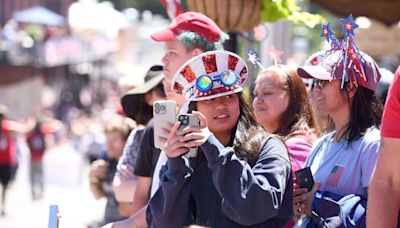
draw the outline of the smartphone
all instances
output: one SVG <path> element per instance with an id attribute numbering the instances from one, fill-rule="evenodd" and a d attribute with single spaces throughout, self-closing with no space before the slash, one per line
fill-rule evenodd
<path id="1" fill-rule="evenodd" d="M 184 129 L 189 126 L 200 126 L 200 123 L 198 118 L 192 114 L 181 114 L 180 116 L 179 114 L 178 120 L 181 124 L 179 130 L 180 131 Z M 197 147 L 195 148 L 189 148 L 189 150 L 184 156 L 189 158 L 192 157 L 196 157 L 197 155 Z"/>
<path id="2" fill-rule="evenodd" d="M 164 146 L 165 142 L 160 140 L 160 137 L 165 137 L 162 133 L 162 129 L 167 127 L 168 123 L 175 124 L 176 122 L 176 108 L 177 106 L 175 101 L 171 100 L 159 100 L 154 102 L 153 107 L 154 139 L 154 146 L 159 149 Z"/>
<path id="3" fill-rule="evenodd" d="M 309 192 L 313 188 L 314 182 L 313 176 L 309 167 L 305 167 L 307 168 L 304 168 L 295 172 L 296 180 L 297 178 L 297 183 L 299 184 L 300 188 L 307 188 Z"/>

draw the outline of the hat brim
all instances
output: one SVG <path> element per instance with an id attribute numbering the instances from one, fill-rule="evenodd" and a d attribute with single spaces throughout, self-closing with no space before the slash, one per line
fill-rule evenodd
<path id="1" fill-rule="evenodd" d="M 163 42 L 173 40 L 177 37 L 176 36 L 173 31 L 168 28 L 167 28 L 163 30 L 158 32 L 151 35 L 151 38 L 156 41 Z"/>
<path id="2" fill-rule="evenodd" d="M 243 91 L 243 88 L 241 87 L 239 87 L 233 90 L 221 93 L 219 93 L 204 97 L 197 97 L 190 100 L 191 101 L 201 101 L 208 100 L 224 96 L 235 94 Z"/>
<path id="3" fill-rule="evenodd" d="M 123 96 L 121 98 L 121 104 L 124 111 L 127 116 L 134 119 L 140 111 L 138 107 L 140 107 L 140 102 L 144 102 L 142 98 L 141 100 L 141 95 L 145 94 L 158 85 L 164 78 L 164 74 L 160 73 L 160 74 L 156 76 L 142 85 L 129 91 Z"/>
<path id="4" fill-rule="evenodd" d="M 153 88 L 161 82 L 164 78 L 165 77 L 164 74 L 160 73 L 160 74 L 151 79 L 139 86 L 127 92 L 126 95 L 144 94 L 151 90 Z"/>
<path id="5" fill-rule="evenodd" d="M 310 79 L 314 78 L 322 80 L 333 80 L 332 73 L 330 72 L 322 66 L 317 65 L 315 66 L 307 66 L 299 67 L 297 70 L 298 75 L 303 78 Z"/>

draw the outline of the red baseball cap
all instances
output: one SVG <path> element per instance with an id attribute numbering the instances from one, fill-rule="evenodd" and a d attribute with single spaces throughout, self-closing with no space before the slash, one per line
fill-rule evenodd
<path id="1" fill-rule="evenodd" d="M 222 32 L 221 30 L 215 22 L 206 16 L 200 13 L 196 12 L 185 12 L 176 17 L 168 27 L 161 31 L 151 35 L 152 39 L 156 41 L 169 41 L 174 39 L 183 32 L 192 32 L 197 34 L 212 42 L 216 42 L 220 40 Z"/>

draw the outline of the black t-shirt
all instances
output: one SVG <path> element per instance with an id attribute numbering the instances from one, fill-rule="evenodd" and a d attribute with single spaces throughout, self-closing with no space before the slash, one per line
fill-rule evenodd
<path id="1" fill-rule="evenodd" d="M 157 163 L 158 158 L 160 154 L 160 150 L 154 147 L 154 131 L 153 120 L 150 120 L 144 129 L 143 135 L 140 143 L 140 147 L 134 172 L 136 176 L 148 177 L 152 177 Z"/>

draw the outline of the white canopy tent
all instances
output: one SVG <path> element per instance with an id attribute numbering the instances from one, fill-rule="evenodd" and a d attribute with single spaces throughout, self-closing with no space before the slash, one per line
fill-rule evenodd
<path id="1" fill-rule="evenodd" d="M 99 3 L 95 0 L 82 0 L 72 3 L 69 9 L 69 24 L 71 28 L 79 30 L 90 29 L 102 31 L 106 34 L 108 38 L 115 38 L 117 35 L 119 30 L 128 26 L 129 24 L 129 20 L 123 13 L 116 10 L 110 2 L 103 2 Z"/>
<path id="2" fill-rule="evenodd" d="M 58 26 L 63 26 L 65 22 L 65 21 L 64 17 L 54 12 L 49 10 L 46 8 L 39 6 L 15 12 L 12 17 L 15 21 L 19 22 L 28 23 L 47 25 Z"/>

